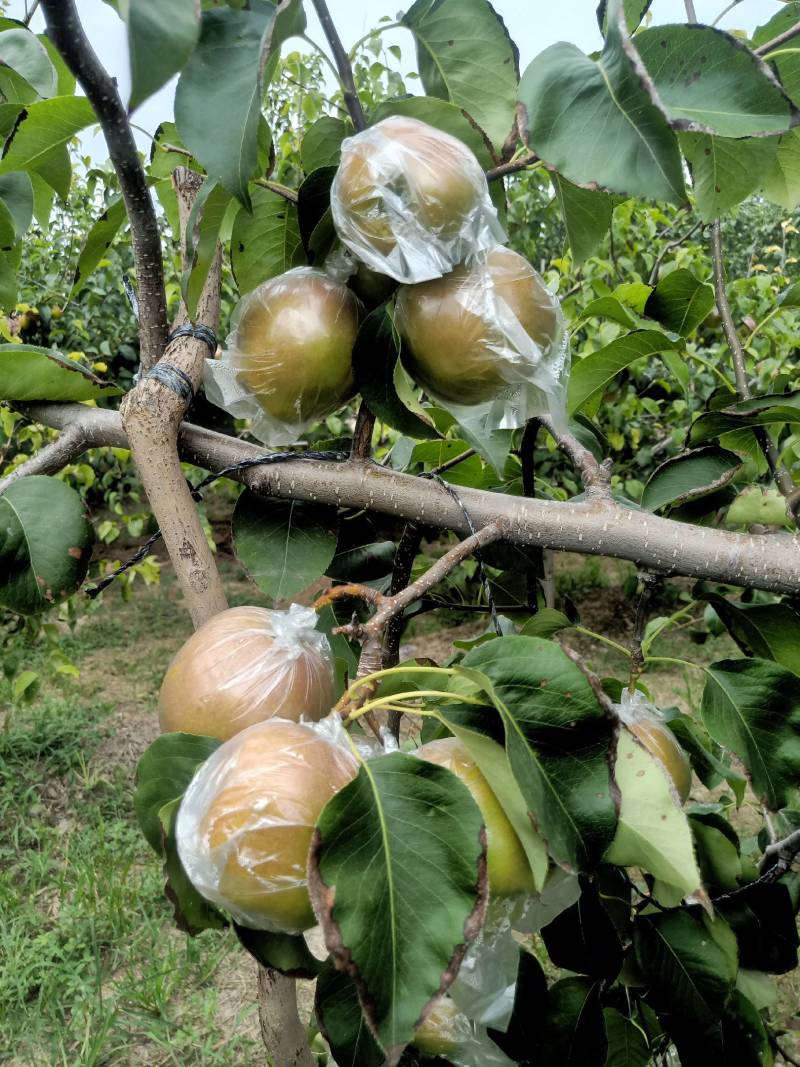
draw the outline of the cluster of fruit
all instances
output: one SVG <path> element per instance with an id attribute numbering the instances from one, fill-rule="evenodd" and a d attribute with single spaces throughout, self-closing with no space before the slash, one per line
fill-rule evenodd
<path id="1" fill-rule="evenodd" d="M 325 269 L 300 267 L 265 282 L 242 300 L 222 361 L 209 361 L 206 388 L 212 400 L 236 416 L 252 418 L 254 432 L 273 445 L 296 441 L 305 428 L 351 399 L 356 391 L 351 356 L 365 305 L 380 303 L 400 284 L 393 308 L 394 323 L 405 341 L 402 357 L 406 371 L 433 400 L 451 409 L 491 413 L 494 425 L 512 427 L 561 405 L 567 350 L 561 307 L 526 259 L 502 245 L 505 236 L 490 197 L 486 178 L 474 154 L 459 140 L 418 120 L 394 115 L 343 142 L 340 164 L 330 191 L 334 227 L 347 252 L 344 272 L 341 253 L 330 258 Z"/>
<path id="2" fill-rule="evenodd" d="M 287 612 L 245 606 L 222 612 L 203 625 L 178 652 L 165 675 L 160 694 L 160 720 L 163 731 L 208 735 L 224 742 L 200 768 L 185 795 L 178 818 L 177 843 L 183 865 L 198 891 L 246 926 L 278 932 L 299 933 L 316 924 L 308 893 L 306 866 L 313 829 L 325 804 L 358 773 L 359 761 L 335 717 L 328 716 L 334 699 L 332 657 L 326 637 L 314 629 L 315 612 L 293 604 Z M 481 811 L 486 828 L 489 883 L 495 897 L 533 891 L 530 870 L 521 843 L 486 779 L 455 737 L 422 745 L 414 754 L 451 770 L 469 789 Z"/>

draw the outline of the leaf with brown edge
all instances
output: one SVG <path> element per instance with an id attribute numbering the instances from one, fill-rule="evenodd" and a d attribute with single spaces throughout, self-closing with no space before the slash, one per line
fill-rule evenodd
<path id="1" fill-rule="evenodd" d="M 384 1050 L 389 1064 L 395 1065 L 436 998 L 452 985 L 466 949 L 482 927 L 487 900 L 486 843 L 480 812 L 467 788 L 449 771 L 406 754 L 394 753 L 364 761 L 357 777 L 328 803 L 318 821 L 309 858 L 309 886 L 312 902 L 336 967 L 355 980 L 364 1017 Z"/>

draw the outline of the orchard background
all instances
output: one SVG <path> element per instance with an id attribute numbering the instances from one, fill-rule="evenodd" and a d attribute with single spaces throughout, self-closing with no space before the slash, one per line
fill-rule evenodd
<path id="1" fill-rule="evenodd" d="M 157 736 L 156 695 L 170 658 L 196 626 L 227 605 L 308 603 L 341 582 L 409 598 L 378 638 L 380 664 L 441 665 L 483 685 L 482 723 L 462 717 L 446 676 L 400 673 L 374 691 L 376 719 L 399 730 L 403 750 L 452 729 L 495 752 L 496 789 L 520 789 L 549 855 L 537 892 L 547 921 L 520 937 L 519 982 L 510 1029 L 494 1037 L 511 1062 L 556 1065 L 768 1064 L 800 1062 L 796 915 L 800 898 L 800 621 L 798 309 L 800 166 L 800 2 L 722 3 L 699 28 L 695 5 L 639 0 L 584 6 L 606 39 L 602 53 L 540 49 L 533 10 L 522 72 L 497 0 L 421 0 L 359 41 L 338 39 L 337 2 L 140 0 L 112 4 L 127 28 L 133 86 L 126 101 L 90 57 L 79 23 L 81 2 L 0 4 L 0 334 L 0 700 L 0 1061 L 12 1064 L 382 1064 L 372 1032 L 406 1043 L 437 990 L 419 983 L 399 1005 L 382 983 L 368 991 L 365 1029 L 355 985 L 329 961 L 320 968 L 298 939 L 238 934 L 181 879 L 169 841 L 161 860 L 143 839 L 134 810 L 136 764 Z M 403 372 L 384 304 L 366 318 L 353 356 L 360 398 L 317 423 L 292 450 L 351 453 L 350 459 L 256 465 L 191 492 L 210 474 L 265 455 L 246 425 L 205 401 L 201 387 L 206 342 L 183 336 L 164 349 L 167 323 L 205 322 L 223 341 L 237 300 L 267 279 L 337 252 L 327 201 L 343 138 L 394 113 L 414 116 L 463 140 L 479 158 L 513 248 L 528 259 L 561 301 L 572 344 L 567 433 L 540 418 L 515 431 L 485 431 L 431 403 Z M 667 717 L 695 772 L 683 809 L 653 781 L 630 796 L 641 817 L 668 820 L 669 832 L 648 840 L 613 788 L 611 808 L 581 809 L 570 761 L 580 749 L 584 774 L 602 774 L 625 731 L 615 716 L 623 690 L 639 688 Z M 602 753 L 573 743 L 551 752 L 536 729 L 555 725 L 555 710 L 538 706 L 539 723 L 492 693 L 506 647 L 526 687 L 586 688 L 593 711 L 610 723 Z M 367 602 L 331 600 L 319 621 L 332 638 L 341 697 L 372 640 Z M 395 935 L 412 972 L 438 905 L 430 898 L 416 921 L 376 930 L 377 952 Z M 126 116 L 178 75 L 177 111 L 132 141 Z M 159 380 L 136 378 L 162 359 L 185 372 L 197 392 L 190 409 Z M 562 815 L 531 801 L 541 774 L 568 801 Z M 615 863 L 610 841 L 622 823 L 641 840 Z M 312 9 L 323 19 L 318 41 L 294 51 Z M 453 1048 L 434 1062 L 482 1064 Z M 434 1063 L 410 1043 L 401 1063 Z M 490 532 L 476 559 L 473 529 Z M 164 537 L 135 559 L 160 526 Z"/>

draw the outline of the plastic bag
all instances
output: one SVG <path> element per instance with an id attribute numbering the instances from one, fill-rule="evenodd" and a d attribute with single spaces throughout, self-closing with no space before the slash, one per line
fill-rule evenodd
<path id="1" fill-rule="evenodd" d="M 534 415 L 551 414 L 558 420 L 564 419 L 568 355 L 568 342 L 563 315 L 557 298 L 548 291 L 539 275 L 523 257 L 500 245 L 470 267 L 459 267 L 446 277 L 415 286 L 400 288 L 396 306 L 396 324 L 405 341 L 402 358 L 407 371 L 428 394 L 461 422 L 483 416 L 489 429 L 518 428 Z"/>
<path id="2" fill-rule="evenodd" d="M 333 659 L 327 637 L 315 629 L 317 617 L 313 610 L 293 603 L 286 612 L 250 606 L 232 608 L 217 614 L 197 630 L 175 655 L 165 675 L 159 697 L 160 724 L 164 732 L 185 732 L 216 737 L 224 741 L 251 725 L 271 718 L 316 721 L 329 714 L 334 701 L 334 676 Z"/>
<path id="3" fill-rule="evenodd" d="M 513 1067 L 513 1063 L 491 1039 L 485 1027 L 475 1022 L 462 1013 L 450 997 L 444 996 L 435 1002 L 423 1024 L 416 1031 L 414 1045 L 421 1051 L 431 1055 L 444 1057 L 456 1067 Z"/>
<path id="4" fill-rule="evenodd" d="M 361 304 L 343 280 L 319 269 L 299 267 L 266 281 L 240 301 L 221 359 L 207 359 L 204 382 L 208 400 L 236 417 L 252 420 L 252 432 L 263 442 L 275 445 L 296 443 L 306 428 L 341 406 L 355 394 L 351 354 L 360 323 Z"/>
<path id="5" fill-rule="evenodd" d="M 690 761 L 659 710 L 649 702 L 645 694 L 638 690 L 633 693 L 624 688 L 619 705 L 615 703 L 614 708 L 620 720 L 635 737 L 661 765 L 674 786 L 682 804 L 688 799 L 692 782 L 692 773 Z"/>
<path id="6" fill-rule="evenodd" d="M 492 898 L 484 925 L 477 938 L 468 947 L 455 981 L 450 990 L 450 995 L 457 1006 L 474 1022 L 505 1032 L 512 1016 L 519 963 L 519 946 L 513 935 L 511 917 L 515 909 L 514 900 Z"/>
<path id="7" fill-rule="evenodd" d="M 317 923 L 308 897 L 307 860 L 315 823 L 327 801 L 357 775 L 359 761 L 346 744 L 337 741 L 336 725 L 329 720 L 316 724 L 300 724 L 274 718 L 249 728 L 220 746 L 198 770 L 185 793 L 178 814 L 176 834 L 179 857 L 193 885 L 207 899 L 226 910 L 242 925 L 276 932 L 299 933 Z"/>
<path id="8" fill-rule="evenodd" d="M 463 142 L 438 129 L 412 118 L 394 115 L 343 141 L 341 161 L 331 188 L 331 205 L 334 224 L 341 241 L 368 266 L 403 283 L 412 284 L 437 278 L 506 238 L 489 195 L 486 178 L 477 158 Z"/>

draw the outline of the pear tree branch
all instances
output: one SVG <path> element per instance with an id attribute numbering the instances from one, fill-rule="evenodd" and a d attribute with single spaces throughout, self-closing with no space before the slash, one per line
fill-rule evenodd
<path id="1" fill-rule="evenodd" d="M 16 481 L 28 475 L 46 475 L 56 473 L 75 461 L 87 449 L 87 443 L 80 425 L 76 423 L 67 426 L 55 441 L 50 442 L 4 477 L 0 479 L 0 496 Z"/>
<path id="2" fill-rule="evenodd" d="M 161 357 L 167 338 L 167 318 L 161 242 L 155 210 L 126 111 L 119 95 L 115 81 L 103 67 L 85 35 L 74 0 L 41 0 L 48 36 L 77 80 L 90 102 L 101 125 L 111 159 L 118 177 L 130 225 L 138 289 L 140 353 L 142 367 L 146 372 Z"/>

